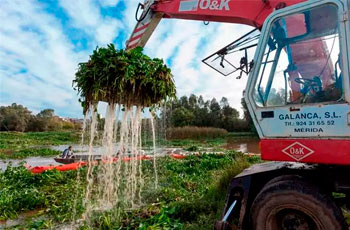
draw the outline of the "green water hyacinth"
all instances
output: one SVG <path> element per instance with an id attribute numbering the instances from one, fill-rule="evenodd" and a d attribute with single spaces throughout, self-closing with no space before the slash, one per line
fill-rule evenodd
<path id="1" fill-rule="evenodd" d="M 99 101 L 122 104 L 125 106 L 131 106 L 135 105 L 145 107 L 149 107 L 175 97 L 176 90 L 171 71 L 164 63 L 162 59 L 154 58 L 153 59 L 142 53 L 142 48 L 138 47 L 132 50 L 126 51 L 122 49 L 117 50 L 113 44 L 109 44 L 106 48 L 102 47 L 95 49 L 87 62 L 79 63 L 78 70 L 75 75 L 75 80 L 73 80 L 73 86 L 80 96 L 80 101 L 84 109 L 84 114 L 88 109 L 88 105 L 95 104 Z"/>

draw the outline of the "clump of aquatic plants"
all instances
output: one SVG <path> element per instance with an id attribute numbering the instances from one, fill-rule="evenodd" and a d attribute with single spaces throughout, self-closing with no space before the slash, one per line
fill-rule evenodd
<path id="1" fill-rule="evenodd" d="M 154 58 L 153 59 L 142 53 L 142 48 L 138 47 L 132 50 L 127 51 L 122 49 L 117 50 L 113 44 L 110 44 L 106 47 L 97 47 L 87 62 L 80 63 L 73 82 L 74 89 L 78 90 L 81 102 L 85 113 L 89 106 L 95 104 L 99 101 L 104 101 L 110 103 L 122 104 L 126 106 L 131 106 L 135 105 L 144 107 L 148 107 L 152 105 L 157 104 L 164 100 L 175 97 L 176 92 L 171 70 L 164 64 L 162 59 Z"/>

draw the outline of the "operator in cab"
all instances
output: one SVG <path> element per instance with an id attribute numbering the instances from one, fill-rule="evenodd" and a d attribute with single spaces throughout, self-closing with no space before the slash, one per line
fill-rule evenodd
<path id="1" fill-rule="evenodd" d="M 68 148 L 63 151 L 61 157 L 64 158 L 72 158 L 73 156 L 72 146 L 69 146 Z"/>

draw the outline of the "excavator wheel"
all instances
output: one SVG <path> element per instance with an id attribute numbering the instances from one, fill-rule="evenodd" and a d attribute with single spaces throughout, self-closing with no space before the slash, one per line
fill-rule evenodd
<path id="1" fill-rule="evenodd" d="M 308 183 L 298 179 L 296 180 L 291 178 L 291 180 L 275 180 L 275 182 L 266 184 L 255 199 L 251 207 L 251 218 L 252 228 L 255 230 L 316 230 L 348 230 L 347 226 L 341 211 L 327 195 L 321 193 L 318 188 Z"/>
<path id="2" fill-rule="evenodd" d="M 302 182 L 306 182 L 304 178 L 298 175 L 292 174 L 287 174 L 289 175 L 284 175 L 276 177 L 275 177 L 266 183 L 265 187 L 267 187 L 275 183 L 277 183 L 283 181 L 289 181 Z"/>

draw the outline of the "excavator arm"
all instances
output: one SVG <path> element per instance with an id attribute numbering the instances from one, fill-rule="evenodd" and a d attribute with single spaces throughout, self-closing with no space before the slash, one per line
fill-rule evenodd
<path id="1" fill-rule="evenodd" d="M 192 20 L 208 21 L 233 23 L 249 25 L 260 29 L 268 15 L 275 10 L 299 3 L 306 0 L 222 0 L 146 0 L 144 4 L 139 4 L 135 15 L 138 22 L 137 23 L 129 39 L 126 44 L 126 49 L 131 49 L 137 46 L 144 47 L 153 32 L 162 18 L 172 18 Z M 139 9 L 143 10 L 139 17 Z"/>
<path id="2" fill-rule="evenodd" d="M 170 18 L 220 22 L 233 23 L 249 25 L 254 27 L 260 29 L 268 16 L 275 10 L 307 1 L 305 0 L 146 0 L 144 4 L 139 3 L 135 16 L 137 23 L 129 39 L 126 44 L 126 49 L 132 49 L 138 46 L 144 47 L 155 29 L 162 18 Z M 294 79 L 300 74 L 302 78 L 310 78 L 309 66 L 296 63 L 302 63 L 305 58 L 312 55 L 307 51 L 313 49 L 317 56 L 324 57 L 329 57 L 329 52 L 325 47 L 324 41 L 319 40 L 315 40 L 306 47 L 302 48 L 293 45 L 289 50 L 291 69 L 298 69 L 297 73 L 294 71 L 288 71 L 289 76 Z M 320 66 L 326 66 L 318 72 L 324 73 L 322 79 L 325 83 L 330 81 L 332 77 L 331 73 L 333 64 L 326 59 L 318 61 L 328 63 Z M 302 27 L 298 27 L 301 19 L 293 18 L 286 22 L 290 34 L 301 33 Z M 236 68 L 231 72 L 227 67 L 228 74 L 224 74 L 225 76 L 238 70 L 243 71 L 245 66 L 245 73 L 248 74 L 248 61 L 244 59 L 246 63 L 241 67 Z M 226 53 L 222 53 L 223 50 L 219 50 L 216 54 L 222 58 L 221 64 L 227 60 L 224 60 Z M 300 85 L 292 81 L 292 88 L 296 91 L 301 90 Z M 221 68 L 210 66 L 220 72 L 225 67 L 221 65 Z M 237 45 L 234 44 L 230 47 L 225 47 L 231 49 Z M 139 17 L 139 9 L 143 10 Z M 292 97 L 298 98 L 298 93 Z M 318 71 L 312 68 L 313 72 Z M 249 66 L 253 66 L 251 62 Z"/>

